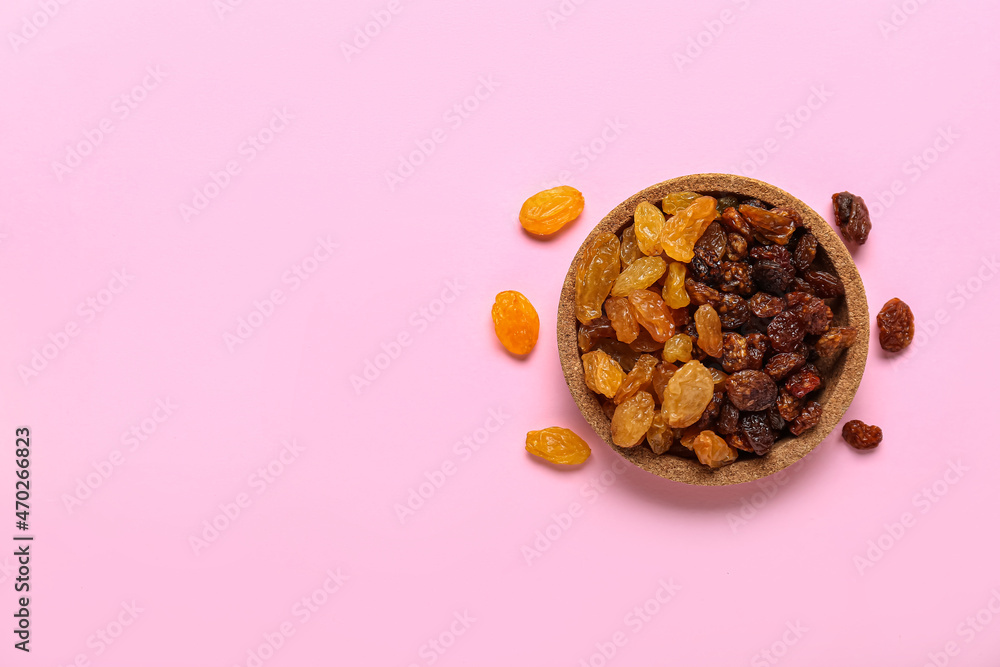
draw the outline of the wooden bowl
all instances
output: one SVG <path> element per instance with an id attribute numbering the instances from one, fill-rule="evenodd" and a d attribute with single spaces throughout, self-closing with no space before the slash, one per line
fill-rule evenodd
<path id="1" fill-rule="evenodd" d="M 862 281 L 851 256 L 836 232 L 822 217 L 802 202 L 779 188 L 755 179 L 729 174 L 696 174 L 673 179 L 652 186 L 634 195 L 611 211 L 589 235 L 572 261 L 561 293 L 557 325 L 558 346 L 565 379 L 582 414 L 598 435 L 620 455 L 635 465 L 658 476 L 692 485 L 727 485 L 753 481 L 774 473 L 802 458 L 822 441 L 836 427 L 856 393 L 866 362 L 870 337 L 868 305 Z M 610 421 L 603 412 L 594 393 L 586 386 L 580 352 L 577 343 L 577 320 L 575 316 L 575 281 L 577 266 L 583 251 L 599 233 L 618 233 L 631 222 L 636 207 L 643 199 L 657 205 L 669 192 L 692 191 L 717 197 L 728 193 L 760 200 L 772 206 L 789 206 L 800 212 L 805 226 L 817 237 L 819 247 L 814 266 L 839 275 L 847 293 L 832 306 L 834 317 L 831 326 L 852 326 L 858 330 L 857 341 L 837 357 L 817 363 L 825 378 L 825 386 L 818 395 L 810 396 L 824 407 L 818 426 L 797 437 L 789 437 L 776 442 L 771 452 L 764 457 L 741 459 L 714 471 L 696 460 L 686 459 L 671 454 L 655 455 L 646 444 L 631 448 L 620 448 L 612 444 Z"/>

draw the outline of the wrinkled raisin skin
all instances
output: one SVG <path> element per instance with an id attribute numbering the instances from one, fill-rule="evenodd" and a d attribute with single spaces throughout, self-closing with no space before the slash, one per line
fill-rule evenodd
<path id="1" fill-rule="evenodd" d="M 774 444 L 775 436 L 770 426 L 766 413 L 754 412 L 743 413 L 740 419 L 740 432 L 754 453 L 760 456 L 766 455 Z"/>
<path id="2" fill-rule="evenodd" d="M 800 414 L 796 417 L 788 427 L 790 432 L 794 435 L 798 436 L 806 431 L 815 427 L 819 422 L 822 415 L 822 407 L 817 401 L 808 401 Z"/>
<path id="3" fill-rule="evenodd" d="M 752 370 L 743 370 L 733 374 L 727 379 L 726 388 L 730 402 L 741 411 L 760 412 L 775 404 L 778 392 L 777 387 L 771 377 L 764 372 Z"/>
<path id="4" fill-rule="evenodd" d="M 863 199 L 846 191 L 832 195 L 836 221 L 845 239 L 863 245 L 867 240 L 872 227 L 869 211 Z"/>
<path id="5" fill-rule="evenodd" d="M 881 443 L 883 436 L 881 428 L 874 425 L 870 426 L 859 420 L 853 420 L 846 423 L 842 430 L 842 435 L 847 442 L 856 449 L 863 450 L 868 450 L 876 447 Z"/>
<path id="6" fill-rule="evenodd" d="M 883 306 L 876 319 L 879 332 L 879 339 L 881 347 L 888 352 L 898 352 L 906 348 L 912 341 L 914 334 L 914 317 L 911 309 L 906 303 L 897 298 L 893 298 Z"/>

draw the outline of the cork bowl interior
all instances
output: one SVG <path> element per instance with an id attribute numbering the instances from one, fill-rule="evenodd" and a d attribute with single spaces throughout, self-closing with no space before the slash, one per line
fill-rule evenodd
<path id="1" fill-rule="evenodd" d="M 775 186 L 750 178 L 726 174 L 698 174 L 672 179 L 652 186 L 632 196 L 613 210 L 596 226 L 575 255 L 562 289 L 558 313 L 557 333 L 560 358 L 567 384 L 582 414 L 598 435 L 621 456 L 640 468 L 659 476 L 686 484 L 713 486 L 745 483 L 770 475 L 794 463 L 813 449 L 836 427 L 856 393 L 866 362 L 870 334 L 868 306 L 862 281 L 849 252 L 833 228 L 819 215 L 801 201 Z M 767 456 L 741 459 L 714 471 L 696 461 L 671 454 L 655 455 L 645 443 L 633 448 L 620 448 L 612 444 L 610 421 L 603 412 L 594 393 L 586 386 L 580 352 L 577 343 L 577 321 L 575 315 L 575 279 L 577 266 L 583 251 L 599 233 L 617 233 L 631 223 L 636 206 L 644 200 L 658 205 L 666 194 L 682 191 L 692 191 L 717 197 L 726 194 L 758 199 L 771 206 L 788 206 L 800 211 L 805 226 L 817 237 L 819 247 L 814 266 L 839 276 L 847 290 L 845 296 L 830 303 L 834 316 L 831 326 L 852 326 L 858 330 L 857 341 L 837 357 L 815 363 L 824 374 L 825 387 L 811 397 L 823 406 L 821 421 L 814 428 L 797 437 L 788 437 L 778 441 Z"/>

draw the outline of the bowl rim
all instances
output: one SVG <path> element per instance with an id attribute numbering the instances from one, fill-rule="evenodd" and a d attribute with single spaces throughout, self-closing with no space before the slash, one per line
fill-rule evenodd
<path id="1" fill-rule="evenodd" d="M 559 354 L 565 380 L 582 415 L 595 431 L 615 452 L 634 465 L 660 477 L 692 485 L 719 486 L 750 482 L 775 473 L 803 458 L 830 434 L 840 421 L 856 394 L 868 355 L 870 332 L 869 310 L 864 285 L 853 259 L 841 238 L 826 220 L 805 203 L 780 188 L 759 180 L 734 174 L 702 173 L 678 177 L 649 186 L 628 198 L 609 212 L 593 229 L 574 254 L 561 292 L 556 325 Z M 742 197 L 755 198 L 772 206 L 790 206 L 800 212 L 804 224 L 815 236 L 832 269 L 845 285 L 845 296 L 836 309 L 833 326 L 854 326 L 858 331 L 856 342 L 836 359 L 820 395 L 811 398 L 820 402 L 823 412 L 819 424 L 800 436 L 784 438 L 776 443 L 768 455 L 754 459 L 742 459 L 714 471 L 696 461 L 667 454 L 657 456 L 645 445 L 628 448 L 617 447 L 611 441 L 610 424 L 595 396 L 585 384 L 581 356 L 577 343 L 577 321 L 575 313 L 575 291 L 576 269 L 582 253 L 600 233 L 617 233 L 628 225 L 640 201 L 660 202 L 667 193 L 689 191 L 707 194 L 731 193 Z"/>

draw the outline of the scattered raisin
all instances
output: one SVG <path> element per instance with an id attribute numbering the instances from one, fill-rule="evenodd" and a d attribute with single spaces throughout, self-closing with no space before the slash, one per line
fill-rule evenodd
<path id="1" fill-rule="evenodd" d="M 914 324 L 914 316 L 909 306 L 898 298 L 893 298 L 884 305 L 876 318 L 879 331 L 879 339 L 881 347 L 885 350 L 891 352 L 898 352 L 907 347 L 912 341 L 915 329 Z"/>
<path id="2" fill-rule="evenodd" d="M 845 191 L 832 195 L 836 221 L 845 239 L 859 244 L 865 244 L 872 227 L 870 215 L 864 200 L 860 197 Z"/>
<path id="3" fill-rule="evenodd" d="M 718 308 L 721 323 L 724 329 L 737 329 L 744 325 L 749 320 L 751 313 L 749 306 L 746 300 L 735 294 L 725 294 L 722 298 L 722 302 Z"/>
<path id="4" fill-rule="evenodd" d="M 689 295 L 691 303 L 696 306 L 701 306 L 707 304 L 717 306 L 721 304 L 721 294 L 716 290 L 707 285 L 688 278 L 685 282 L 686 291 Z"/>
<path id="5" fill-rule="evenodd" d="M 800 415 L 804 401 L 793 396 L 784 388 L 780 388 L 776 404 L 776 406 L 779 413 L 782 418 L 787 421 L 792 421 Z"/>
<path id="6" fill-rule="evenodd" d="M 802 292 L 791 292 L 785 296 L 786 311 L 794 313 L 799 319 L 806 332 L 810 334 L 822 334 L 828 329 L 833 317 L 832 309 L 819 297 Z"/>
<path id="7" fill-rule="evenodd" d="M 528 431 L 526 439 L 526 450 L 530 453 L 556 464 L 569 465 L 583 464 L 589 457 L 591 450 L 588 444 L 579 436 L 569 429 L 558 427 L 552 427 L 537 431 Z"/>
<path id="8" fill-rule="evenodd" d="M 625 343 L 631 343 L 636 340 L 640 332 L 639 326 L 627 298 L 611 296 L 605 301 L 606 318 L 599 318 L 589 325 L 580 326 L 580 333 L 588 327 L 592 327 L 597 322 L 609 322 L 617 339 Z"/>
<path id="9" fill-rule="evenodd" d="M 724 292 L 728 292 L 740 294 L 746 296 L 753 294 L 754 290 L 754 283 L 753 272 L 750 266 L 745 262 L 738 262 L 724 261 L 721 265 L 721 280 L 720 289 Z"/>
<path id="10" fill-rule="evenodd" d="M 559 186 L 554 188 L 540 192 L 528 198 L 522 206 L 519 216 L 520 223 L 526 231 L 535 235 L 546 236 L 554 233 L 579 216 L 584 206 L 584 197 L 578 190 L 570 186 Z"/>
<path id="11" fill-rule="evenodd" d="M 504 291 L 497 295 L 491 311 L 497 337 L 506 349 L 513 354 L 520 355 L 526 355 L 532 350 L 537 341 L 539 333 L 539 320 L 536 310 L 524 295 L 516 291 Z"/>
<path id="12" fill-rule="evenodd" d="M 728 435 L 736 432 L 739 427 L 739 410 L 729 402 L 725 401 L 720 408 L 715 428 L 716 432 L 722 435 Z"/>
<path id="13" fill-rule="evenodd" d="M 640 391 L 620 404 L 615 411 L 611 424 L 612 440 L 619 447 L 634 447 L 642 441 L 651 425 L 655 412 L 655 405 L 651 394 L 645 391 Z"/>
<path id="14" fill-rule="evenodd" d="M 883 438 L 883 434 L 880 427 L 873 425 L 870 426 L 859 420 L 853 420 L 846 423 L 841 431 L 844 438 L 850 445 L 856 449 L 863 450 L 873 449 L 879 445 Z"/>
<path id="15" fill-rule="evenodd" d="M 767 336 L 760 333 L 751 333 L 746 335 L 748 347 L 748 369 L 753 370 L 760 370 L 763 365 L 764 359 L 769 352 L 770 347 Z"/>
<path id="16" fill-rule="evenodd" d="M 724 370 L 729 373 L 740 371 L 747 369 L 749 361 L 748 348 L 747 342 L 745 337 L 739 334 L 733 333 L 724 333 L 721 361 Z"/>
<path id="17" fill-rule="evenodd" d="M 727 235 L 727 250 L 725 259 L 732 261 L 740 261 L 746 258 L 748 254 L 748 244 L 746 238 L 739 234 L 734 232 L 729 232 Z"/>
<path id="18" fill-rule="evenodd" d="M 698 307 L 694 317 L 698 335 L 698 345 L 709 355 L 713 357 L 721 357 L 722 349 L 722 325 L 718 314 L 712 306 L 708 305 Z"/>

